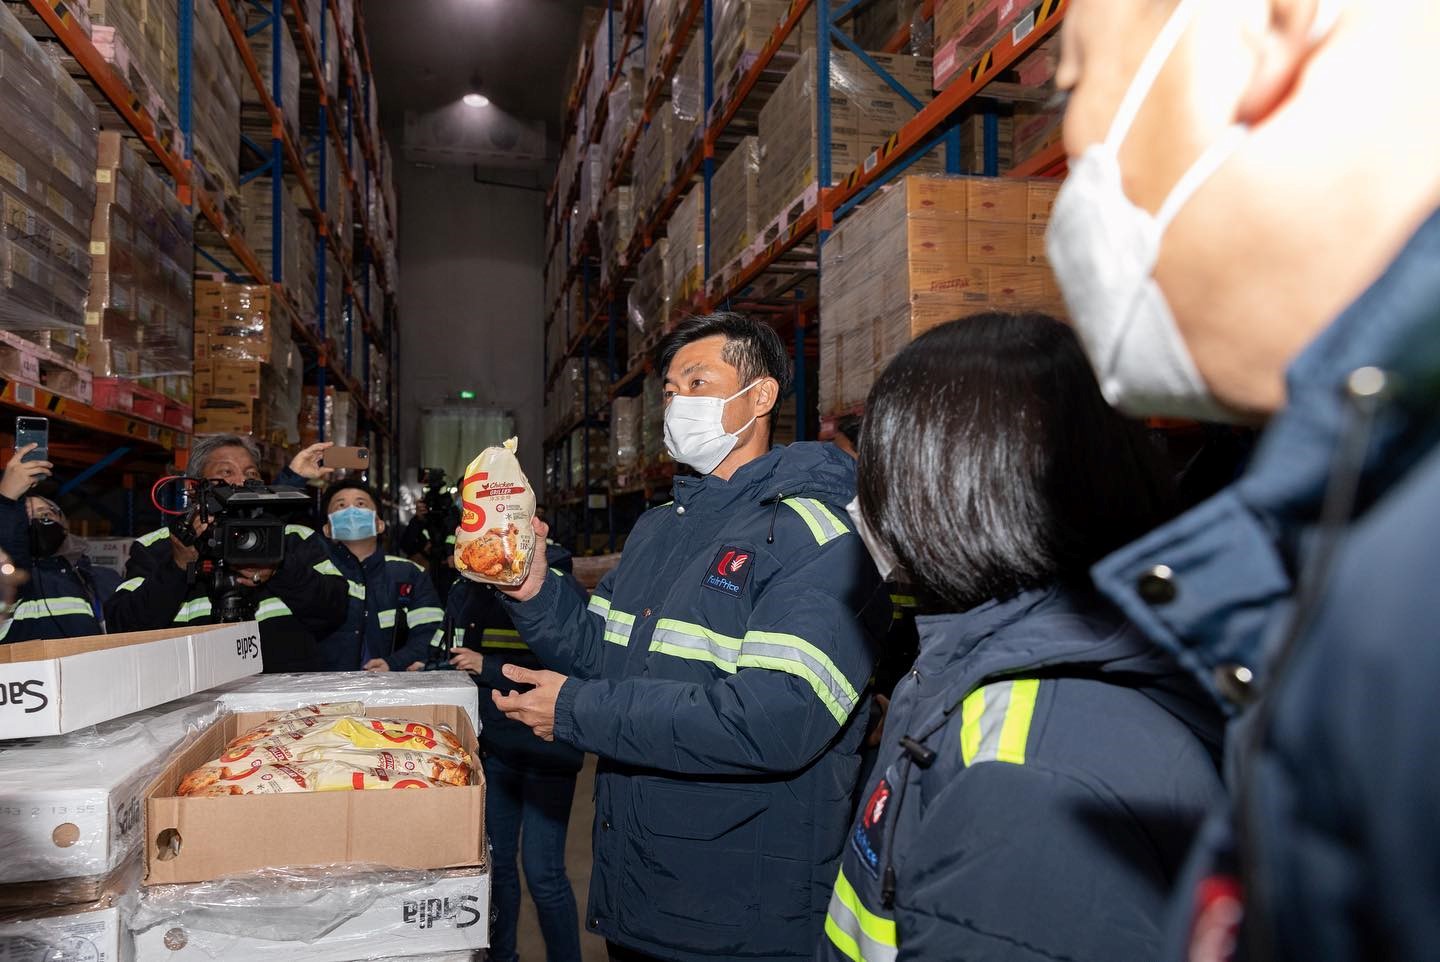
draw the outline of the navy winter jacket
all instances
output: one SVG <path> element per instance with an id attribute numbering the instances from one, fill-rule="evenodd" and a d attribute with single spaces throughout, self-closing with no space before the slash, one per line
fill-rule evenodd
<path id="1" fill-rule="evenodd" d="M 1435 691 L 1440 690 L 1440 647 L 1434 644 L 1440 606 L 1433 575 L 1440 558 L 1440 225 L 1439 213 L 1423 226 L 1381 279 L 1296 358 L 1287 374 L 1287 407 L 1271 422 L 1244 477 L 1216 497 L 1101 563 L 1096 581 L 1156 641 L 1177 654 L 1224 707 L 1236 713 L 1226 770 L 1237 782 L 1236 805 L 1218 812 L 1207 827 L 1187 885 L 1177 895 L 1172 958 L 1185 958 L 1196 919 L 1199 937 L 1213 936 L 1231 914 L 1215 895 L 1240 890 L 1246 902 L 1242 958 L 1285 960 L 1414 960 L 1440 957 L 1440 878 L 1433 853 L 1440 838 L 1440 777 L 1433 762 L 1440 735 L 1434 720 Z M 1338 538 L 1318 523 L 1331 478 L 1357 482 L 1351 524 Z M 1352 373 L 1366 366 L 1385 370 L 1388 387 L 1373 418 L 1348 390 Z M 1296 621 L 1298 585 L 1320 585 Z M 1279 643 L 1294 634 L 1298 639 L 1282 668 L 1275 665 Z M 1259 692 L 1259 708 L 1242 709 Z"/>
<path id="2" fill-rule="evenodd" d="M 374 658 L 384 659 L 392 671 L 402 671 L 415 662 L 426 663 L 440 639 L 445 611 L 426 571 L 409 559 L 376 551 L 362 562 L 342 543 L 324 538 L 325 549 L 347 582 L 349 595 L 345 623 L 319 643 L 317 661 L 325 671 L 355 671 Z"/>
<path id="3" fill-rule="evenodd" d="M 773 450 L 737 471 L 729 482 L 714 476 L 676 479 L 673 503 L 645 512 L 630 537 L 618 568 L 602 581 L 588 608 L 554 575 L 534 600 L 508 606 L 521 636 L 546 666 L 570 675 L 556 703 L 555 737 L 598 756 L 594 861 L 587 929 L 612 941 L 667 960 L 809 958 L 820 933 L 849 818 L 867 712 L 858 711 L 875 661 L 872 640 L 884 631 L 890 604 L 864 546 L 843 518 L 856 486 L 854 461 L 829 445 L 803 443 Z"/>
<path id="4" fill-rule="evenodd" d="M 1089 590 L 1051 588 L 958 614 L 920 617 L 920 658 L 895 690 L 876 767 L 847 842 L 818 958 L 826 961 L 961 960 L 968 962 L 1151 962 L 1161 946 L 1167 899 L 1206 809 L 1222 795 L 1219 771 L 1221 716 L 1171 657 L 1153 646 Z"/>
<path id="5" fill-rule="evenodd" d="M 28 572 L 29 581 L 18 589 L 14 617 L 0 626 L 0 643 L 16 643 L 30 640 L 83 637 L 104 632 L 103 608 L 120 581 L 118 573 L 92 565 L 84 555 L 75 564 L 62 557 L 33 559 L 30 551 L 29 522 L 24 503 L 0 495 L 0 546 L 19 569 Z"/>
<path id="6" fill-rule="evenodd" d="M 508 694 L 524 689 L 502 675 L 506 663 L 533 669 L 543 667 L 517 631 L 500 594 L 492 587 L 461 577 L 452 586 L 447 604 L 447 619 L 452 631 L 452 645 L 479 651 L 484 655 L 482 670 L 475 678 L 479 691 L 482 749 L 516 770 L 571 773 L 580 771 L 584 753 L 562 741 L 542 741 L 525 724 L 508 718 L 493 704 L 492 691 Z M 547 561 L 553 573 L 585 602 L 589 595 L 571 573 L 571 553 L 552 543 L 547 546 Z"/>

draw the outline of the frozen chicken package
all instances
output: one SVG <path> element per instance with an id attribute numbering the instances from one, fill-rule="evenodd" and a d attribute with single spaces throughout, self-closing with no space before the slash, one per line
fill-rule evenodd
<path id="1" fill-rule="evenodd" d="M 466 577 L 476 582 L 517 587 L 524 582 L 529 572 L 535 538 L 532 524 L 535 508 L 534 493 L 515 456 L 519 441 L 513 437 L 499 447 L 489 447 L 472 461 L 466 471 L 461 491 L 462 505 L 461 524 L 456 536 L 455 556 L 456 568 Z"/>

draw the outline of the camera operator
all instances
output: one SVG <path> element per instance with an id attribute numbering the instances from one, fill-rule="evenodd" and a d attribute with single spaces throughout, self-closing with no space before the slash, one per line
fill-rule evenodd
<path id="1" fill-rule="evenodd" d="M 420 479 L 424 492 L 416 504 L 416 512 L 401 536 L 400 546 L 403 553 L 412 558 L 422 557 L 430 573 L 433 585 L 443 604 L 446 600 L 451 586 L 458 576 L 453 565 L 455 534 L 460 522 L 460 515 L 453 496 L 446 488 L 444 470 L 436 468 L 421 470 Z"/>
<path id="2" fill-rule="evenodd" d="M 30 444 L 16 451 L 0 477 L 0 546 L 18 568 L 29 571 L 29 581 L 18 589 L 13 619 L 0 626 L 0 642 L 13 643 L 44 638 L 82 637 L 104 632 L 103 606 L 120 580 L 114 572 L 92 566 L 84 550 L 84 542 L 70 535 L 65 515 L 52 500 L 27 493 L 52 470 L 50 462 L 20 460 L 35 447 Z"/>
<path id="3" fill-rule="evenodd" d="M 242 568 L 234 572 L 237 587 L 252 591 L 266 672 L 320 671 L 318 641 L 344 623 L 348 593 L 346 580 L 327 555 L 320 536 L 311 528 L 291 523 L 284 528 L 284 561 L 276 567 Z M 175 625 L 216 624 L 212 589 L 203 574 L 199 549 L 164 527 L 139 538 L 133 545 L 124 580 L 105 609 L 111 631 L 153 630 Z M 198 439 L 192 449 L 188 476 L 237 486 L 260 481 L 258 448 L 252 439 L 233 434 Z M 205 526 L 191 521 L 196 535 L 204 534 Z"/>
<path id="4" fill-rule="evenodd" d="M 384 554 L 378 541 L 385 532 L 385 522 L 378 517 L 376 492 L 361 481 L 341 480 L 327 488 L 320 501 L 325 518 L 326 548 L 349 583 L 349 602 L 346 623 L 321 643 L 321 658 L 327 670 L 418 671 L 424 668 L 426 659 L 441 641 L 444 609 L 422 567 L 407 558 Z"/>

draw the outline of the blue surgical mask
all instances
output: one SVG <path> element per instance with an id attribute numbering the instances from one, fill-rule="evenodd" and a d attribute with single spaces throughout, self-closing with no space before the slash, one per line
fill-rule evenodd
<path id="1" fill-rule="evenodd" d="M 342 542 L 351 542 L 372 539 L 378 537 L 378 519 L 375 511 L 359 507 L 347 507 L 334 512 L 328 516 L 333 539 Z"/>

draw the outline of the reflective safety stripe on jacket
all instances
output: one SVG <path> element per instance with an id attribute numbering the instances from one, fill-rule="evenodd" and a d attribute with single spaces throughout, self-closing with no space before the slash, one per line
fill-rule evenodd
<path id="1" fill-rule="evenodd" d="M 0 625 L 0 642 L 5 640 L 15 622 L 21 622 L 70 616 L 78 616 L 94 619 L 95 611 L 90 602 L 81 597 L 59 597 L 55 598 L 22 601 L 16 608 L 12 617 Z"/>
<path id="2" fill-rule="evenodd" d="M 892 962 L 897 958 L 899 948 L 895 918 L 867 910 L 841 868 L 830 903 L 825 924 L 825 932 L 830 941 L 840 953 L 853 962 Z"/>

